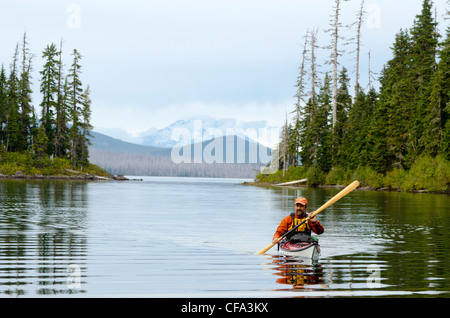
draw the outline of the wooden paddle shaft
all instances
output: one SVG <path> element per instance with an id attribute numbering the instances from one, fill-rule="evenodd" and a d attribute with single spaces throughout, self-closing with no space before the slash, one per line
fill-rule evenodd
<path id="1" fill-rule="evenodd" d="M 319 213 L 333 204 L 342 198 L 355 189 L 360 185 L 359 181 L 354 181 L 328 201 L 318 209 L 316 211 L 309 215 L 309 218 L 312 218 Z"/>
<path id="2" fill-rule="evenodd" d="M 359 181 L 354 181 L 349 185 L 342 190 L 337 194 L 318 209 L 312 213 L 308 216 L 307 220 L 313 217 L 327 208 L 342 198 L 355 189 L 360 185 Z M 258 252 L 258 254 L 263 254 L 273 247 L 276 243 L 272 243 L 267 246 Z M 278 242 L 286 235 L 283 235 L 283 236 L 279 238 L 277 242 Z"/>

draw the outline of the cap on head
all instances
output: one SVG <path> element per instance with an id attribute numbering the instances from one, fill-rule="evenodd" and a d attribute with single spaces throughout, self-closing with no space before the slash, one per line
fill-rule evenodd
<path id="1" fill-rule="evenodd" d="M 300 197 L 295 200 L 295 204 L 299 203 L 305 206 L 307 205 L 307 199 L 305 198 Z"/>

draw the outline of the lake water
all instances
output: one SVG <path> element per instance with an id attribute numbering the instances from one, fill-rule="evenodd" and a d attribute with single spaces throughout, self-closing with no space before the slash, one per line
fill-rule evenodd
<path id="1" fill-rule="evenodd" d="M 281 219 L 292 212 L 294 198 L 301 195 L 308 198 L 310 212 L 319 207 L 337 193 L 338 189 L 290 188 L 265 188 L 238 185 L 244 180 L 149 177 L 143 177 L 143 181 L 96 182 L 43 180 L 0 180 L 0 296 L 5 297 L 194 297 L 220 298 L 225 297 L 275 298 L 284 297 L 373 297 L 450 297 L 450 197 L 446 195 L 364 191 L 356 190 L 317 216 L 325 228 L 325 233 L 319 237 L 322 251 L 320 260 L 313 264 L 278 256 L 276 245 L 265 255 L 256 255 L 257 251 L 268 245 Z"/>

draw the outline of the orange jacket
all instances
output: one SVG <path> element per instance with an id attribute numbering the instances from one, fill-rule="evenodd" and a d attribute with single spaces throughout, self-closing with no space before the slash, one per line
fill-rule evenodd
<path id="1" fill-rule="evenodd" d="M 286 233 L 291 226 L 293 222 L 291 215 L 289 215 L 283 219 L 277 229 L 274 235 L 273 239 L 277 239 L 279 238 Z M 323 233 L 324 229 L 322 225 L 321 225 L 319 221 L 317 221 L 314 223 L 310 220 L 309 219 L 307 223 L 309 227 L 314 233 L 315 233 L 319 235 Z"/>

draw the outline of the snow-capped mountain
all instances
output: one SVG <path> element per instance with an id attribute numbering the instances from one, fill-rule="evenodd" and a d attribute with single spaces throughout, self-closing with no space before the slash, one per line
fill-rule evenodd
<path id="1" fill-rule="evenodd" d="M 235 136 L 245 137 L 266 146 L 271 147 L 278 142 L 279 129 L 276 127 L 269 127 L 266 121 L 240 122 L 234 119 L 217 119 L 207 117 L 199 119 L 193 119 L 179 120 L 164 128 L 140 137 L 140 144 L 150 146 L 166 148 L 171 148 L 177 145 L 184 144 L 190 144 L 207 141 L 216 137 Z"/>

